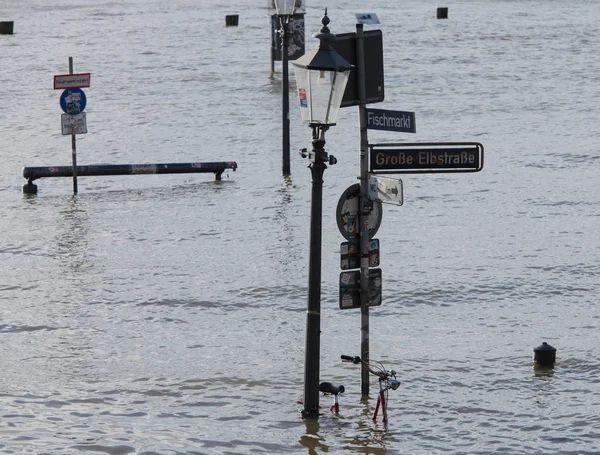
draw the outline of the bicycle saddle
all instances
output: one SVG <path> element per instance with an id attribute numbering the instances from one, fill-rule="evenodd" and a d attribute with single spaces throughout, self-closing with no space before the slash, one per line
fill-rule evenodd
<path id="1" fill-rule="evenodd" d="M 337 395 L 340 393 L 344 393 L 346 388 L 342 385 L 335 385 L 329 382 L 322 382 L 319 386 L 319 390 L 324 393 L 327 394 Z"/>

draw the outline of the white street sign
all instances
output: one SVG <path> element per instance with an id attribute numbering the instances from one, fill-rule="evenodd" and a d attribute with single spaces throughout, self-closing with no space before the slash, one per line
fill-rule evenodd
<path id="1" fill-rule="evenodd" d="M 81 88 L 90 87 L 91 73 L 81 73 L 77 74 L 54 75 L 54 89 L 58 89 Z"/>
<path id="2" fill-rule="evenodd" d="M 65 135 L 84 134 L 88 132 L 87 129 L 86 114 L 87 113 L 83 112 L 78 114 L 72 115 L 66 114 L 62 114 L 61 117 L 62 134 Z"/>
<path id="3" fill-rule="evenodd" d="M 389 178 L 378 175 L 368 174 L 368 182 L 369 198 L 379 200 L 383 203 L 398 205 L 403 205 L 403 191 L 402 180 Z"/>

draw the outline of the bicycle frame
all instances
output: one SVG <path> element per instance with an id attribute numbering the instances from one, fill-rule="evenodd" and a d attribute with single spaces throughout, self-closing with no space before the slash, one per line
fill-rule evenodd
<path id="1" fill-rule="evenodd" d="M 373 422 L 377 422 L 377 417 L 380 410 L 382 415 L 383 424 L 387 426 L 388 419 L 387 408 L 387 394 L 390 389 L 395 390 L 400 386 L 400 382 L 396 378 L 396 372 L 393 370 L 386 370 L 380 362 L 373 362 L 377 365 L 375 369 L 371 362 L 365 362 L 359 357 L 341 356 L 342 360 L 364 364 L 368 371 L 379 378 L 379 389 L 377 403 L 373 415 Z"/>
<path id="2" fill-rule="evenodd" d="M 378 398 L 376 406 L 373 415 L 373 422 L 376 422 L 379 409 L 381 408 L 382 418 L 384 425 L 387 425 L 388 420 L 387 411 L 387 405 L 386 401 L 387 397 L 387 391 L 390 387 L 389 384 L 383 385 L 383 384 L 388 381 L 381 378 L 379 380 L 379 387 Z"/>

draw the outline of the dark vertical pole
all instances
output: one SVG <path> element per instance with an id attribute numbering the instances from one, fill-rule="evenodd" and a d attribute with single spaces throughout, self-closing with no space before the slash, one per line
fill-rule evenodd
<path id="1" fill-rule="evenodd" d="M 280 20 L 282 39 L 282 121 L 283 125 L 282 134 L 282 146 L 283 160 L 282 171 L 283 175 L 290 175 L 290 132 L 289 109 L 289 82 L 288 61 L 289 39 L 289 25 L 290 15 L 280 16 Z"/>
<path id="2" fill-rule="evenodd" d="M 276 15 L 271 15 L 270 17 L 271 25 L 270 23 L 271 29 L 271 43 L 270 58 L 271 74 L 271 78 L 273 78 L 275 71 L 275 60 L 276 56 L 275 54 L 277 46 L 277 34 L 278 34 L 277 30 Z"/>
<path id="3" fill-rule="evenodd" d="M 77 184 L 77 170 L 76 147 L 76 135 L 72 133 L 71 137 L 72 149 L 72 163 L 73 185 L 73 193 L 76 195 L 78 191 Z M 69 56 L 69 74 L 73 74 L 73 58 Z"/>
<path id="4" fill-rule="evenodd" d="M 313 126 L 312 153 L 310 168 L 312 176 L 312 189 L 310 231 L 310 243 L 308 297 L 307 314 L 305 376 L 304 405 L 303 416 L 308 417 L 318 417 L 319 401 L 320 346 L 321 289 L 321 259 L 322 237 L 322 199 L 323 175 L 326 168 L 327 154 L 324 150 L 325 141 L 324 136 L 327 126 Z"/>
<path id="5" fill-rule="evenodd" d="M 368 192 L 368 142 L 366 122 L 366 100 L 365 77 L 364 37 L 363 24 L 356 24 L 357 36 L 356 46 L 357 56 L 357 84 L 359 100 L 360 146 L 360 208 L 359 221 L 361 266 L 360 271 L 361 305 L 361 357 L 365 362 L 369 360 L 369 245 L 368 218 L 370 211 Z M 361 376 L 361 392 L 364 398 L 369 395 L 369 371 L 362 363 Z"/>

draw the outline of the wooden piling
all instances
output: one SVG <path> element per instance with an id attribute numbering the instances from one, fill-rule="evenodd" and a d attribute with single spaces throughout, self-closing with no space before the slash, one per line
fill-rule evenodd
<path id="1" fill-rule="evenodd" d="M 226 26 L 238 26 L 239 20 L 239 16 L 237 15 L 227 15 L 225 19 Z"/>
<path id="2" fill-rule="evenodd" d="M 0 22 L 0 35 L 12 35 L 14 31 L 14 22 L 12 21 L 2 21 L 4 22 Z"/>

